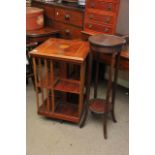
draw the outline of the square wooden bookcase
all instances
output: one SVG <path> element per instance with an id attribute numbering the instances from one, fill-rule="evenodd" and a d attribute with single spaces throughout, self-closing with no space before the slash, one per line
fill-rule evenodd
<path id="1" fill-rule="evenodd" d="M 33 60 L 33 65 L 35 80 L 36 90 L 37 110 L 38 114 L 53 118 L 79 123 L 81 115 L 83 109 L 84 99 L 84 95 L 86 91 L 84 86 L 85 82 L 86 63 L 86 59 L 88 54 L 89 48 L 88 43 L 83 41 L 77 40 L 65 40 L 61 39 L 51 38 L 31 51 L 30 54 Z"/>

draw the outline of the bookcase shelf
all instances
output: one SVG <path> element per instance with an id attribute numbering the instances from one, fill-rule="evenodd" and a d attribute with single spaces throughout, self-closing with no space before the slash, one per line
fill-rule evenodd
<path id="1" fill-rule="evenodd" d="M 80 93 L 80 82 L 76 80 L 64 79 L 59 79 L 56 83 L 54 87 L 54 91 L 55 90 L 66 92 L 78 94 Z"/>
<path id="2" fill-rule="evenodd" d="M 38 110 L 38 114 L 43 115 L 48 117 L 57 118 L 55 119 L 60 119 L 73 122 L 78 123 L 79 121 L 78 110 L 78 106 L 77 104 L 69 103 L 58 103 L 53 113 L 52 109 L 51 107 L 49 111 L 47 111 L 47 99 L 46 99 L 43 104 L 40 105 Z M 52 105 L 52 103 L 49 104 Z"/>

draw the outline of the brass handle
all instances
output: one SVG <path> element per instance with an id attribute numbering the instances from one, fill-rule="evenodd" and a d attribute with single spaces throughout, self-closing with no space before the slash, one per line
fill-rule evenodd
<path id="1" fill-rule="evenodd" d="M 65 32 L 66 35 L 70 35 L 70 30 L 68 29 L 66 29 Z"/>
<path id="2" fill-rule="evenodd" d="M 112 4 L 110 4 L 112 3 L 108 4 L 107 9 L 108 11 L 112 11 Z"/>
<path id="3" fill-rule="evenodd" d="M 109 23 L 111 18 L 110 17 L 106 17 L 104 20 L 105 23 Z"/>
<path id="4" fill-rule="evenodd" d="M 90 19 L 94 19 L 92 18 L 94 17 L 92 13 L 89 17 Z"/>
<path id="5" fill-rule="evenodd" d="M 93 27 L 92 23 L 91 25 L 90 23 L 88 27 L 91 29 Z"/>
<path id="6" fill-rule="evenodd" d="M 59 12 L 56 12 L 57 17 L 59 14 Z"/>
<path id="7" fill-rule="evenodd" d="M 104 32 L 108 32 L 109 30 L 109 28 L 105 28 L 104 31 Z"/>
<path id="8" fill-rule="evenodd" d="M 69 20 L 70 19 L 70 15 L 68 14 L 65 15 L 65 20 Z"/>

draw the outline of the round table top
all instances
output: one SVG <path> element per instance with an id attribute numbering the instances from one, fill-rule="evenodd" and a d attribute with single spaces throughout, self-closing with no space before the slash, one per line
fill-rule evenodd
<path id="1" fill-rule="evenodd" d="M 26 15 L 30 15 L 34 14 L 39 13 L 41 12 L 41 14 L 44 10 L 40 8 L 34 7 L 26 7 Z"/>
<path id="2" fill-rule="evenodd" d="M 112 47 L 113 47 L 125 44 L 126 40 L 120 37 L 114 35 L 100 34 L 96 34 L 98 35 L 94 35 L 89 37 L 89 41 L 90 43 L 95 45 L 97 46 Z"/>
<path id="3" fill-rule="evenodd" d="M 26 31 L 26 36 L 29 37 L 45 37 L 49 35 L 59 33 L 59 30 L 49 27 L 45 27 L 40 29 L 34 30 L 30 30 Z"/>

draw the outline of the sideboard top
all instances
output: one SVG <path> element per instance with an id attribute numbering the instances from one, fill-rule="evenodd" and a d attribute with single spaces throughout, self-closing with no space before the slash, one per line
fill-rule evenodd
<path id="1" fill-rule="evenodd" d="M 62 3 L 54 2 L 45 2 L 41 0 L 33 0 L 32 3 L 33 5 L 33 1 L 34 2 L 42 4 L 51 5 L 57 7 L 62 7 L 68 9 L 76 10 L 79 11 L 84 12 L 84 8 L 79 6 L 77 3 L 73 3 L 61 2 Z"/>

